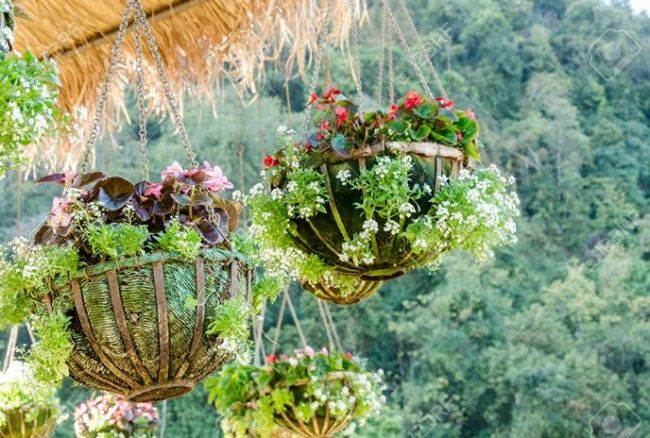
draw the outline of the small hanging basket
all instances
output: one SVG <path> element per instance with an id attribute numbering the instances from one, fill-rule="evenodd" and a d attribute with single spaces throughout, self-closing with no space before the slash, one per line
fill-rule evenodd
<path id="1" fill-rule="evenodd" d="M 301 285 L 304 289 L 310 292 L 319 299 L 332 302 L 337 304 L 346 305 L 354 304 L 375 294 L 384 283 L 379 281 L 353 279 L 353 286 L 348 288 L 344 287 L 340 287 L 331 284 L 325 279 L 321 278 L 317 283 L 313 283 L 307 280 L 302 280 Z M 338 277 L 347 277 L 339 274 Z"/>
<path id="2" fill-rule="evenodd" d="M 5 419 L 4 423 L 0 427 L 0 438 L 46 438 L 51 436 L 56 428 L 57 423 L 56 410 L 48 407 L 40 407 L 40 408 L 25 406 L 25 407 L 13 409 L 2 413 Z"/>
<path id="3" fill-rule="evenodd" d="M 179 396 L 192 390 L 195 383 L 223 365 L 230 358 L 220 347 L 220 338 L 206 336 L 208 322 L 223 302 L 240 297 L 250 299 L 252 272 L 242 260 L 228 252 L 214 249 L 206 251 L 191 264 L 169 254 L 156 253 L 115 262 L 102 263 L 88 268 L 83 275 L 72 279 L 69 283 L 55 286 L 52 292 L 58 296 L 71 296 L 75 306 L 70 312 L 74 350 L 67 362 L 72 379 L 92 388 L 122 395 L 132 402 L 157 401 Z M 187 306 L 188 300 L 196 300 L 196 307 Z"/>
<path id="4" fill-rule="evenodd" d="M 130 403 L 122 397 L 109 394 L 105 394 L 92 400 L 87 401 L 76 407 L 74 415 L 75 419 L 74 426 L 76 438 L 92 438 L 100 436 L 121 437 L 154 438 L 158 436 L 158 430 L 159 419 L 156 407 L 151 403 Z"/>
<path id="5" fill-rule="evenodd" d="M 356 206 L 363 202 L 364 193 L 340 181 L 337 177 L 343 171 L 357 176 L 361 171 L 373 169 L 379 157 L 393 157 L 398 154 L 410 156 L 414 162 L 409 177 L 411 187 L 425 184 L 433 189 L 418 200 L 418 208 L 402 226 L 405 227 L 414 220 L 428 212 L 431 198 L 440 190 L 443 180 L 454 179 L 468 164 L 467 158 L 461 150 L 435 143 L 414 143 L 395 142 L 380 144 L 355 149 L 348 157 L 328 156 L 327 160 L 314 169 L 324 176 L 329 201 L 324 206 L 326 211 L 308 219 L 292 218 L 294 227 L 290 235 L 296 247 L 309 254 L 316 254 L 339 273 L 358 276 L 362 280 L 375 282 L 393 279 L 424 263 L 432 255 L 428 254 L 414 255 L 410 250 L 410 244 L 402 237 L 395 239 L 384 228 L 386 223 L 375 217 L 378 229 L 373 242 L 373 263 L 356 264 L 351 261 L 342 261 L 341 252 L 345 241 L 363 229 L 365 219 Z M 288 181 L 280 177 L 271 188 L 286 190 Z"/>

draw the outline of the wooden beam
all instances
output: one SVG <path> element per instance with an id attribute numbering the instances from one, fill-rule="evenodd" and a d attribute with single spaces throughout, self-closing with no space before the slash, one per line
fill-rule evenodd
<path id="1" fill-rule="evenodd" d="M 46 55 L 48 58 L 65 57 L 74 56 L 106 43 L 115 39 L 119 29 L 119 22 L 113 27 L 96 33 L 82 40 L 77 40 L 68 45 L 52 51 Z M 178 14 L 207 2 L 208 0 L 176 0 L 170 4 L 158 8 L 146 13 L 147 18 L 151 24 L 167 18 L 175 14 Z M 127 28 L 127 33 L 132 31 L 135 23 L 131 23 Z"/>

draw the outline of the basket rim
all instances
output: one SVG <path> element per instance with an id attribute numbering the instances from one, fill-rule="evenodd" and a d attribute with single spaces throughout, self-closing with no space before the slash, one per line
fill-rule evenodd
<path id="1" fill-rule="evenodd" d="M 387 142 L 371 144 L 355 148 L 348 155 L 330 155 L 326 161 L 329 164 L 337 164 L 358 159 L 398 152 L 407 153 L 411 153 L 428 157 L 435 157 L 446 158 L 456 160 L 463 160 L 467 159 L 467 155 L 461 150 L 457 148 L 434 142 L 416 142 L 394 141 L 387 141 Z"/>
<path id="2" fill-rule="evenodd" d="M 180 261 L 188 264 L 193 264 L 196 259 L 189 261 L 185 259 L 178 253 L 158 251 L 154 252 L 148 252 L 141 256 L 137 256 L 125 257 L 120 259 L 107 261 L 87 266 L 76 273 L 67 277 L 59 277 L 53 280 L 50 287 L 51 291 L 56 291 L 61 288 L 69 285 L 72 281 L 100 275 L 113 270 L 119 271 L 125 268 L 136 268 L 141 267 L 159 262 Z M 248 265 L 250 261 L 248 257 L 239 252 L 217 248 L 202 249 L 198 257 L 213 261 L 230 261 L 235 259 Z"/>

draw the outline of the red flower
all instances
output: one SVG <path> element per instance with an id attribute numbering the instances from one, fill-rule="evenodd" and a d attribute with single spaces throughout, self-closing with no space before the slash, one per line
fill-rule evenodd
<path id="1" fill-rule="evenodd" d="M 441 106 L 447 109 L 449 109 L 453 108 L 454 104 L 455 103 L 451 100 L 447 99 L 443 97 L 436 97 L 435 99 L 439 102 Z"/>
<path id="2" fill-rule="evenodd" d="M 322 132 L 317 132 L 316 135 L 316 140 L 320 142 L 321 141 L 325 138 L 324 134 L 320 133 Z"/>
<path id="3" fill-rule="evenodd" d="M 304 150 L 308 152 L 311 152 L 313 150 L 313 146 L 308 142 L 305 142 L 303 146 Z"/>
<path id="4" fill-rule="evenodd" d="M 343 122 L 345 122 L 346 121 L 348 116 L 348 112 L 347 108 L 343 107 L 337 107 L 335 113 L 336 111 L 337 119 L 336 126 L 337 128 L 341 126 Z"/>
<path id="5" fill-rule="evenodd" d="M 408 91 L 405 97 L 405 101 L 404 106 L 408 109 L 412 109 L 416 107 L 422 103 L 422 99 L 421 97 L 417 92 L 413 91 Z"/>
<path id="6" fill-rule="evenodd" d="M 315 106 L 316 110 L 321 111 L 319 110 L 323 110 L 323 105 L 319 104 Z"/>
<path id="7" fill-rule="evenodd" d="M 309 97 L 307 104 L 310 105 L 314 103 L 318 100 L 318 96 L 316 93 L 312 92 Z"/>
<path id="8" fill-rule="evenodd" d="M 336 98 L 340 93 L 340 89 L 339 91 L 336 87 L 332 87 L 324 96 L 325 99 L 331 102 L 334 102 Z"/>
<path id="9" fill-rule="evenodd" d="M 462 132 L 457 132 L 456 135 L 457 141 L 459 141 L 459 142 L 463 140 L 463 136 Z"/>
<path id="10" fill-rule="evenodd" d="M 325 131 L 329 130 L 330 126 L 328 121 L 326 120 L 322 122 L 319 128 L 321 130 Z"/>
<path id="11" fill-rule="evenodd" d="M 266 362 L 270 364 L 273 364 L 277 362 L 278 361 L 278 357 L 274 354 L 271 354 L 266 356 Z"/>
<path id="12" fill-rule="evenodd" d="M 391 104 L 390 106 L 390 110 L 389 111 L 388 116 L 390 119 L 394 119 L 396 115 L 399 110 L 399 106 L 395 104 Z"/>
<path id="13" fill-rule="evenodd" d="M 263 163 L 266 168 L 267 166 L 267 168 L 276 166 L 278 163 L 278 161 L 272 156 L 268 155 L 264 157 Z"/>

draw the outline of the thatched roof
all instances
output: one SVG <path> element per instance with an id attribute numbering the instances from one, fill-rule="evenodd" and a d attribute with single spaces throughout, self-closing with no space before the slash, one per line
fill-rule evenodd
<path id="1" fill-rule="evenodd" d="M 227 78 L 244 90 L 254 93 L 264 62 L 278 59 L 281 51 L 288 57 L 283 67 L 288 71 L 304 73 L 316 43 L 318 19 L 322 6 L 328 0 L 143 0 L 144 7 L 150 19 L 169 76 L 177 94 L 190 90 L 210 91 L 209 96 Z M 98 88 L 106 73 L 108 54 L 112 46 L 126 0 L 15 0 L 18 12 L 15 47 L 19 51 L 30 50 L 35 54 L 56 59 L 62 80 L 61 106 L 67 110 L 82 106 L 91 114 L 97 99 Z M 353 14 L 350 0 L 331 0 L 333 21 L 332 38 L 341 39 L 347 36 Z M 135 47 L 131 37 L 127 36 L 119 77 L 122 84 L 134 82 L 132 64 Z M 115 120 L 115 110 L 121 108 L 125 88 L 119 85 L 114 88 L 109 100 L 107 119 Z M 149 74 L 148 95 L 154 101 L 150 108 L 160 108 L 161 90 L 153 71 Z M 354 0 L 360 10 L 364 6 L 364 0 Z M 60 157 L 62 148 L 71 148 L 62 144 L 56 148 Z"/>

